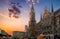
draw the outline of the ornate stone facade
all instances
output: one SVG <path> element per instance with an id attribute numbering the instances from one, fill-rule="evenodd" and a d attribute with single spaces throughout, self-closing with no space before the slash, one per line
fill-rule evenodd
<path id="1" fill-rule="evenodd" d="M 60 9 L 59 9 L 56 11 L 53 10 L 53 5 L 52 5 L 51 9 L 52 7 L 51 12 L 47 9 L 49 8 L 45 8 L 43 16 L 41 16 L 41 20 L 37 23 L 36 24 L 35 18 L 35 14 L 33 5 L 32 4 L 30 15 L 30 19 L 29 23 L 30 33 L 31 36 L 35 35 L 38 36 L 41 34 L 44 34 L 45 35 L 50 38 L 52 36 L 52 38 L 50 39 L 53 39 L 54 35 L 60 35 Z M 50 36 L 50 37 L 49 37 L 49 36 Z"/>
<path id="2" fill-rule="evenodd" d="M 36 24 L 35 17 L 34 7 L 32 3 L 31 11 L 30 12 L 30 16 L 29 27 L 30 33 L 29 31 L 30 34 L 30 38 L 31 36 L 35 37 L 35 28 Z"/>
<path id="3" fill-rule="evenodd" d="M 47 8 L 44 10 L 44 13 L 41 21 L 37 23 L 37 26 L 36 26 L 37 29 L 36 32 L 38 32 L 38 34 L 36 35 L 43 34 L 47 36 L 51 36 L 52 35 L 54 36 L 54 35 L 60 35 L 60 9 L 58 9 L 57 11 L 53 12 L 53 9 L 52 12 L 48 11 L 48 9 Z M 37 27 L 38 26 L 38 27 Z M 53 38 L 52 38 L 53 39 Z"/>

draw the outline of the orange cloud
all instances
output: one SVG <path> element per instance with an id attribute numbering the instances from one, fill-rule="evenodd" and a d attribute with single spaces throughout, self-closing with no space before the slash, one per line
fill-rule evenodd
<path id="1" fill-rule="evenodd" d="M 0 19 L 1 22 L 0 22 L 0 28 L 4 30 L 10 34 L 12 34 L 13 31 L 25 31 L 25 29 L 24 29 L 24 25 L 26 21 L 24 21 L 24 19 L 21 18 L 21 19 L 19 18 L 19 19 L 9 18 L 10 17 L 4 14 L 0 13 L 0 16 L 6 19 L 5 20 L 3 20 L 3 22 Z M 22 21 L 23 20 L 23 21 Z"/>

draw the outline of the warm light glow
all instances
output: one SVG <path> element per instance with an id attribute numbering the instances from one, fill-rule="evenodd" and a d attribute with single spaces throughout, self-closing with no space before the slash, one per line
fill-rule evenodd
<path id="1" fill-rule="evenodd" d="M 25 31 L 24 26 L 26 25 L 23 25 L 27 23 L 25 23 L 26 21 L 25 22 L 23 18 L 14 19 L 16 18 L 11 18 L 8 16 L 4 14 L 1 14 L 0 12 L 0 17 L 1 15 L 3 19 L 4 17 L 4 19 L 0 21 L 0 28 L 4 30 L 10 34 L 12 34 L 12 31 L 23 31 L 24 32 Z"/>

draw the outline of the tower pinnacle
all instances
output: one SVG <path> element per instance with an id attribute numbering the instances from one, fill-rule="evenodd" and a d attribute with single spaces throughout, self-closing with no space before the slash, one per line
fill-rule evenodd
<path id="1" fill-rule="evenodd" d="M 34 9 L 34 5 L 32 3 L 31 10 L 32 12 Z"/>
<path id="2" fill-rule="evenodd" d="M 52 14 L 54 12 L 53 8 L 53 4 L 52 2 L 51 9 Z"/>
<path id="3" fill-rule="evenodd" d="M 34 9 L 34 5 L 32 3 L 30 14 L 30 20 L 35 20 L 35 14 Z"/>
<path id="4" fill-rule="evenodd" d="M 30 14 L 30 19 L 29 23 L 30 33 L 30 37 L 35 37 L 35 29 L 36 23 L 35 16 L 34 7 L 32 3 Z"/>

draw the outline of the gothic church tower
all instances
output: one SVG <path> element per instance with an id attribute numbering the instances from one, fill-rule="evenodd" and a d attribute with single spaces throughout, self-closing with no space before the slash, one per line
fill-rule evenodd
<path id="1" fill-rule="evenodd" d="M 30 19 L 29 23 L 30 33 L 30 37 L 33 36 L 31 37 L 35 37 L 35 29 L 36 23 L 35 16 L 34 7 L 32 3 L 30 14 Z"/>

